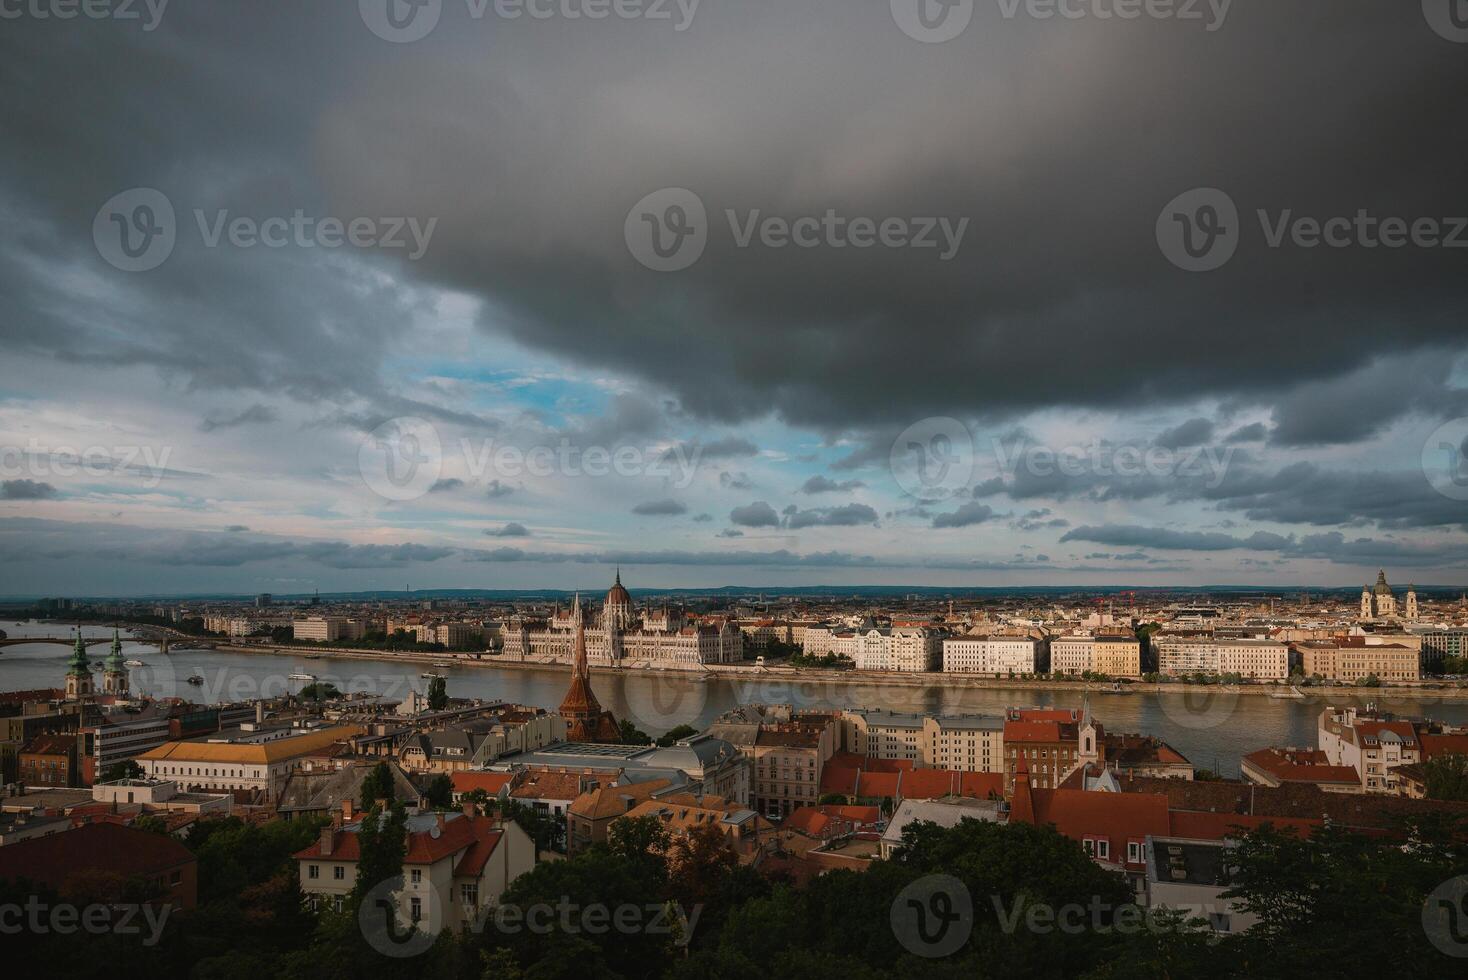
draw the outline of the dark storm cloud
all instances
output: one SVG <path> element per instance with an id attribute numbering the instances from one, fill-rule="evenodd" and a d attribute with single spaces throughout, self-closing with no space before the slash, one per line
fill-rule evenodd
<path id="1" fill-rule="evenodd" d="M 455 554 L 458 549 L 412 543 L 388 544 L 353 544 L 337 541 L 300 541 L 262 536 L 245 537 L 242 532 L 177 531 L 123 525 L 26 519 L 0 519 L 0 561 L 40 561 L 93 560 L 181 566 L 233 567 L 256 562 L 304 561 L 335 569 L 397 568 L 416 563 L 434 563 Z"/>
<path id="2" fill-rule="evenodd" d="M 687 505 L 671 498 L 639 503 L 632 508 L 632 513 L 644 516 L 672 516 L 684 514 L 688 511 Z"/>
<path id="3" fill-rule="evenodd" d="M 1418 543 L 1361 537 L 1350 539 L 1338 531 L 1300 536 L 1258 532 L 1243 537 L 1215 532 L 1189 531 L 1127 525 L 1080 526 L 1062 536 L 1061 541 L 1082 541 L 1114 545 L 1135 545 L 1159 550 L 1210 551 L 1244 550 L 1282 553 L 1290 557 L 1323 559 L 1342 564 L 1387 564 L 1441 567 L 1460 567 L 1468 564 L 1468 555 L 1457 542 Z"/>
<path id="4" fill-rule="evenodd" d="M 1328 1 L 1257 5 L 1212 34 L 1169 21 L 1035 21 L 979 5 L 969 31 L 941 47 L 913 43 L 880 5 L 855 15 L 835 0 L 800 5 L 750 0 L 736 18 L 705 10 L 696 28 L 675 39 L 609 22 L 555 32 L 468 18 L 450 3 L 435 34 L 410 46 L 375 39 L 349 10 L 281 3 L 174 5 L 156 32 L 123 31 L 108 23 L 11 21 L 0 41 L 4 89 L 47 94 L 12 101 L 0 127 L 7 145 L 26 147 L 0 164 L 0 190 L 16 216 L 0 286 L 12 303 L 8 343 L 96 363 L 150 363 L 200 384 L 283 393 L 305 400 L 380 397 L 380 363 L 414 312 L 414 299 L 322 252 L 179 248 L 163 267 L 138 277 L 99 268 L 88 235 L 96 206 L 123 187 L 158 186 L 179 204 L 261 215 L 293 212 L 440 216 L 441 224 L 424 258 L 396 274 L 484 296 L 499 312 L 491 328 L 570 359 L 648 378 L 701 416 L 737 421 L 774 411 L 791 422 L 840 432 L 900 426 L 930 414 L 995 415 L 1050 405 L 1125 407 L 1217 394 L 1279 402 L 1280 441 L 1353 439 L 1417 399 L 1407 390 L 1335 424 L 1288 395 L 1295 386 L 1351 376 L 1389 340 L 1399 352 L 1461 343 L 1462 269 L 1449 250 L 1267 249 L 1253 210 L 1290 208 L 1299 215 L 1446 216 L 1460 200 L 1458 166 L 1468 140 L 1457 102 L 1464 52 L 1426 29 L 1416 5 Z M 717 223 L 725 207 L 779 215 L 970 216 L 975 224 L 952 262 L 914 250 L 738 248 L 716 223 L 701 261 L 678 275 L 638 267 L 620 240 L 629 205 L 660 185 L 694 188 Z M 1194 186 L 1224 187 L 1239 204 L 1245 235 L 1235 260 L 1214 274 L 1182 274 L 1158 254 L 1152 226 L 1167 199 Z M 69 260 L 116 287 L 106 304 L 62 289 L 41 270 Z M 126 80 L 107 86 L 73 84 L 82 75 Z M 975 364 L 1005 363 L 974 385 Z M 265 80 L 266 93 L 237 84 L 242 75 Z M 1119 99 L 1143 86 L 1167 97 Z"/>
<path id="5" fill-rule="evenodd" d="M 1193 418 L 1161 432 L 1154 441 L 1157 446 L 1168 449 L 1198 446 L 1209 442 L 1213 437 L 1215 426 L 1211 420 L 1204 418 Z"/>
<path id="6" fill-rule="evenodd" d="M 29 500 L 52 499 L 58 495 L 57 489 L 49 483 L 25 479 L 12 480 L 0 481 L 0 499 L 7 500 Z"/>
<path id="7" fill-rule="evenodd" d="M 747 527 L 777 527 L 780 523 L 780 517 L 768 503 L 763 501 L 757 501 L 750 504 L 733 508 L 730 513 L 729 518 L 730 522 L 736 525 Z"/>
<path id="8" fill-rule="evenodd" d="M 1451 388 L 1452 359 L 1430 351 L 1403 356 L 1382 358 L 1349 373 L 1300 385 L 1276 401 L 1270 442 L 1283 446 L 1307 446 L 1351 443 L 1372 437 L 1409 412 L 1445 417 L 1468 413 L 1468 390 Z"/>
<path id="9" fill-rule="evenodd" d="M 809 477 L 797 492 L 809 494 L 815 494 L 833 492 L 846 492 L 865 487 L 864 481 L 858 480 L 834 481 L 820 474 Z"/>

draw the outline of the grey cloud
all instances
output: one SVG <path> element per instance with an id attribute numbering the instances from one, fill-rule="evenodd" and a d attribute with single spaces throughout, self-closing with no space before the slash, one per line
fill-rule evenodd
<path id="1" fill-rule="evenodd" d="M 757 501 L 747 505 L 736 507 L 730 512 L 729 519 L 733 524 L 748 527 L 778 527 L 780 523 L 780 517 L 768 503 L 763 501 Z"/>
<path id="2" fill-rule="evenodd" d="M 510 522 L 496 529 L 487 529 L 484 533 L 489 536 L 500 537 L 526 537 L 530 535 L 530 531 L 522 524 L 517 522 Z"/>
<path id="3" fill-rule="evenodd" d="M 725 471 L 720 473 L 719 479 L 720 485 L 723 489 L 745 490 L 752 489 L 754 484 L 744 472 L 733 473 Z"/>
<path id="4" fill-rule="evenodd" d="M 201 422 L 199 427 L 201 431 L 209 432 L 249 425 L 267 424 L 278 420 L 279 414 L 274 408 L 260 404 L 255 404 L 235 414 L 207 418 Z"/>
<path id="5" fill-rule="evenodd" d="M 851 503 L 843 506 L 797 510 L 787 517 L 786 526 L 792 530 L 815 526 L 853 526 L 876 523 L 879 515 L 871 506 L 858 503 Z"/>
<path id="6" fill-rule="evenodd" d="M 1215 427 L 1211 420 L 1204 418 L 1193 418 L 1161 432 L 1154 441 L 1157 446 L 1168 449 L 1176 449 L 1197 446 L 1207 443 L 1212 439 Z"/>
<path id="7" fill-rule="evenodd" d="M 632 509 L 632 513 L 644 516 L 671 516 L 685 514 L 689 508 L 684 504 L 671 498 L 644 502 L 635 505 Z"/>
<path id="8" fill-rule="evenodd" d="M 486 486 L 486 495 L 491 499 L 498 499 L 512 494 L 516 492 L 516 488 L 497 479 L 493 479 Z"/>
<path id="9" fill-rule="evenodd" d="M 1257 442 L 1263 442 L 1268 435 L 1268 428 L 1263 422 L 1254 422 L 1240 427 L 1227 435 L 1223 441 L 1227 444 L 1233 444 Z"/>
<path id="10" fill-rule="evenodd" d="M 32 500 L 51 499 L 58 496 L 57 489 L 49 483 L 25 479 L 0 481 L 0 499 L 9 500 Z"/>
<path id="11" fill-rule="evenodd" d="M 458 478 L 442 478 L 435 481 L 429 488 L 430 493 L 444 492 L 459 489 L 465 485 L 463 480 Z"/>
<path id="12" fill-rule="evenodd" d="M 800 487 L 798 492 L 809 494 L 815 494 L 833 492 L 847 492 L 864 487 L 863 481 L 857 480 L 835 481 L 819 474 L 811 477 Z"/>
<path id="13" fill-rule="evenodd" d="M 993 518 L 995 513 L 991 507 L 985 504 L 970 501 L 961 505 L 956 511 L 948 513 L 939 513 L 933 517 L 932 524 L 933 528 L 961 528 L 981 524 Z"/>

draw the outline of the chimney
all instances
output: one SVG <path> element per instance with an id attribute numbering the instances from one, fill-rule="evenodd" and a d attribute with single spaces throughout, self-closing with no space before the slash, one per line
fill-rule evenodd
<path id="1" fill-rule="evenodd" d="M 445 816 L 441 811 L 436 814 L 436 823 L 439 830 L 442 831 L 445 824 Z"/>
<path id="2" fill-rule="evenodd" d="M 350 823 L 354 818 L 354 814 L 355 810 L 353 800 L 349 797 L 341 800 L 341 814 L 344 823 Z"/>
<path id="3" fill-rule="evenodd" d="M 462 805 L 462 811 L 465 817 L 473 818 L 477 816 L 477 808 L 475 804 L 471 802 L 464 802 Z"/>
<path id="4" fill-rule="evenodd" d="M 255 720 L 257 724 L 263 724 L 265 719 L 264 708 L 264 704 L 263 700 L 257 700 L 255 706 Z"/>
<path id="5" fill-rule="evenodd" d="M 322 828 L 320 840 L 320 851 L 323 856 L 329 856 L 333 853 L 336 831 L 332 826 Z"/>

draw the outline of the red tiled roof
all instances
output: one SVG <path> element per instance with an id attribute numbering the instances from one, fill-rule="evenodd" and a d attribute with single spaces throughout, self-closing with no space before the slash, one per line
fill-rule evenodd
<path id="1" fill-rule="evenodd" d="M 514 773 L 502 773 L 467 771 L 456 771 L 450 774 L 454 793 L 460 794 L 479 789 L 492 797 L 499 795 L 500 791 L 514 780 Z"/>
<path id="2" fill-rule="evenodd" d="M 881 772 L 892 773 L 916 768 L 916 764 L 911 760 L 892 760 L 860 755 L 848 752 L 836 752 L 825 765 L 861 769 L 868 772 Z"/>
<path id="3" fill-rule="evenodd" d="M 36 736 L 21 750 L 21 754 L 48 755 L 67 755 L 76 750 L 77 740 L 75 735 L 44 734 Z"/>
<path id="4" fill-rule="evenodd" d="M 477 825 L 481 823 L 489 823 L 488 818 L 471 818 L 476 825 L 476 838 L 459 860 L 454 870 L 454 875 L 478 878 L 505 833 L 503 829 L 487 830 Z"/>
<path id="5" fill-rule="evenodd" d="M 856 794 L 857 785 L 860 774 L 860 769 L 843 766 L 835 766 L 828 764 L 823 768 L 820 786 L 822 794 L 831 793 L 852 796 Z"/>
<path id="6" fill-rule="evenodd" d="M 1360 784 L 1360 776 L 1354 767 L 1330 765 L 1324 751 L 1279 749 L 1270 747 L 1243 756 L 1245 762 L 1283 782 Z"/>
<path id="7" fill-rule="evenodd" d="M 1456 735 L 1440 735 L 1422 734 L 1420 738 L 1423 761 L 1427 761 L 1439 755 L 1452 754 L 1459 754 L 1468 755 L 1468 734 Z"/>
<path id="8" fill-rule="evenodd" d="M 903 799 L 938 799 L 948 795 L 981 799 L 987 799 L 992 792 L 1002 797 L 1004 789 L 1004 775 L 999 773 L 961 772 L 954 770 L 930 769 L 916 769 L 902 774 L 900 794 Z"/>
<path id="9" fill-rule="evenodd" d="M 1241 831 L 1253 831 L 1265 824 L 1272 824 L 1278 828 L 1292 830 L 1306 837 L 1323 824 L 1321 820 L 1305 818 L 1272 817 L 1251 815 L 1174 810 L 1170 813 L 1172 836 L 1197 840 L 1221 840 L 1239 835 Z"/>
<path id="10" fill-rule="evenodd" d="M 895 798 L 899 796 L 900 783 L 903 773 L 878 773 L 864 772 L 860 774 L 856 795 L 861 798 L 883 798 L 890 797 Z"/>
<path id="11" fill-rule="evenodd" d="M 1005 744 L 1018 742 L 1059 743 L 1063 740 L 1061 724 L 1051 721 L 1007 721 L 1004 726 L 1003 736 Z"/>
<path id="12" fill-rule="evenodd" d="M 445 820 L 436 837 L 430 830 L 408 834 L 404 864 L 432 864 L 465 850 L 493 836 L 495 842 L 503 832 L 496 829 L 493 821 L 484 817 L 466 817 L 461 814 Z M 338 861 L 357 861 L 360 857 L 360 847 L 357 832 L 340 830 L 333 835 L 331 853 L 324 853 L 319 841 L 296 853 L 293 857 L 298 860 L 317 858 Z M 494 850 L 491 842 L 486 855 Z"/>
<path id="13" fill-rule="evenodd" d="M 811 837 L 823 837 L 830 833 L 842 832 L 876 824 L 881 820 L 881 810 L 874 806 L 853 806 L 824 805 L 799 807 L 782 823 L 782 828 L 796 831 Z"/>
<path id="14" fill-rule="evenodd" d="M 72 830 L 17 842 L 0 848 L 0 879 L 26 879 L 60 889 L 68 877 L 79 872 L 104 871 L 127 875 L 153 875 L 196 862 L 194 856 L 187 848 L 172 837 L 109 823 L 91 823 Z"/>

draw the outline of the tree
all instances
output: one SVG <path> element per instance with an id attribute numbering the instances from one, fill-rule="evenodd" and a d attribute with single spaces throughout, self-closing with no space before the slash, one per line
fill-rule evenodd
<path id="1" fill-rule="evenodd" d="M 440 773 L 433 777 L 428 783 L 423 793 L 430 806 L 442 810 L 452 809 L 453 805 L 453 786 L 451 777 L 446 774 Z"/>
<path id="2" fill-rule="evenodd" d="M 444 711 L 448 705 L 448 698 L 445 678 L 441 676 L 434 676 L 430 681 L 427 693 L 428 707 L 433 711 Z"/>
<path id="3" fill-rule="evenodd" d="M 1434 757 L 1423 764 L 1427 797 L 1434 800 L 1468 802 L 1468 756 L 1450 753 Z"/>
<path id="4" fill-rule="evenodd" d="M 818 801 L 818 805 L 847 805 L 849 801 L 847 796 L 837 793 L 828 793 L 821 796 Z"/>
<path id="5" fill-rule="evenodd" d="M 313 700 L 317 701 L 330 700 L 338 697 L 340 693 L 336 687 L 329 682 L 315 681 L 304 686 L 298 696 L 302 700 Z"/>
<path id="6" fill-rule="evenodd" d="M 107 767 L 103 772 L 102 782 L 112 782 L 124 779 L 139 779 L 144 777 L 145 773 L 141 765 L 132 760 L 123 760 Z"/>
<path id="7" fill-rule="evenodd" d="M 361 789 L 360 809 L 367 811 L 372 809 L 379 800 L 395 800 L 395 786 L 391 770 L 387 762 L 383 761 L 377 763 L 363 781 Z"/>
<path id="8" fill-rule="evenodd" d="M 629 720 L 623 719 L 619 725 L 621 743 L 631 745 L 653 745 L 653 738 L 639 729 Z"/>
<path id="9" fill-rule="evenodd" d="M 698 734 L 698 729 L 686 724 L 682 724 L 675 727 L 656 740 L 658 745 L 664 747 L 672 746 L 678 741 Z"/>
<path id="10" fill-rule="evenodd" d="M 385 881 L 401 876 L 406 852 L 406 812 L 400 802 L 393 800 L 387 810 L 375 804 L 361 823 L 358 833 L 359 858 L 357 868 L 357 877 L 353 893 L 354 899 L 359 900 L 373 888 Z"/>

